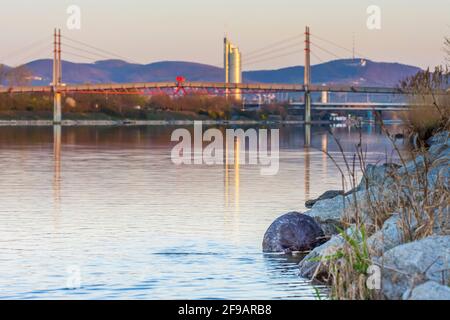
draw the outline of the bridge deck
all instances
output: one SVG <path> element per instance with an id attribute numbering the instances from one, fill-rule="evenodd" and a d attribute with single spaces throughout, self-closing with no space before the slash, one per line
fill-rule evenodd
<path id="1" fill-rule="evenodd" d="M 314 110 L 332 111 L 345 110 L 349 110 L 362 111 L 366 110 L 387 111 L 406 111 L 417 104 L 403 103 L 379 102 L 331 102 L 327 103 L 317 102 L 313 102 L 312 106 Z M 304 103 L 291 103 L 292 109 L 304 109 Z"/>
<path id="2" fill-rule="evenodd" d="M 100 94 L 103 91 L 137 91 L 149 89 L 168 89 L 181 87 L 194 89 L 239 90 L 243 92 L 261 91 L 270 92 L 306 92 L 306 87 L 300 84 L 265 84 L 261 83 L 253 84 L 230 84 L 218 82 L 185 82 L 181 84 L 174 82 L 145 82 L 141 83 L 121 83 L 99 84 L 70 84 L 58 87 L 57 90 L 61 92 L 73 93 L 91 91 L 99 91 Z M 384 94 L 407 94 L 409 93 L 399 88 L 381 87 L 368 87 L 356 86 L 334 85 L 330 86 L 316 85 L 310 85 L 307 89 L 310 92 L 320 92 L 324 91 L 333 92 L 363 93 Z M 0 93 L 26 93 L 49 92 L 53 92 L 53 86 L 26 86 L 0 87 Z"/>

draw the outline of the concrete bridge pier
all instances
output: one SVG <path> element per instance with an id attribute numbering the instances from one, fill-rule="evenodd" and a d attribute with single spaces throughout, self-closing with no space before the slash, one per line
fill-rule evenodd
<path id="1" fill-rule="evenodd" d="M 311 96 L 310 92 L 306 89 L 305 90 L 304 98 L 305 102 L 305 110 L 304 119 L 305 123 L 310 123 L 311 121 Z"/>

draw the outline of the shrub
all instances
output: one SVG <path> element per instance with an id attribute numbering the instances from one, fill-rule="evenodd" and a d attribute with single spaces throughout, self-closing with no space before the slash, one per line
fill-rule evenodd
<path id="1" fill-rule="evenodd" d="M 444 91 L 447 89 L 450 74 L 448 68 L 440 67 L 436 67 L 432 73 L 429 69 L 419 72 L 414 76 L 407 79 L 401 83 L 401 88 L 413 92 L 409 99 L 412 106 L 412 109 L 404 114 L 404 120 L 407 125 L 409 134 L 411 139 L 416 142 L 416 148 L 418 143 L 423 143 L 434 134 L 441 130 L 448 130 L 450 125 L 450 93 Z"/>

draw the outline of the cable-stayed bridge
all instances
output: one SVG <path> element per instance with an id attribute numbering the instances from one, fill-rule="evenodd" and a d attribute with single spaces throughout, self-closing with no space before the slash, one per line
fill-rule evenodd
<path id="1" fill-rule="evenodd" d="M 197 94 L 233 96 L 270 94 L 275 93 L 300 93 L 303 97 L 303 102 L 293 103 L 292 107 L 304 109 L 304 119 L 306 123 L 311 122 L 311 108 L 330 111 L 345 109 L 352 109 L 404 110 L 408 108 L 407 103 L 389 102 L 342 103 L 328 101 L 328 100 L 315 103 L 311 101 L 311 94 L 316 92 L 325 93 L 331 93 L 405 95 L 410 93 L 398 87 L 380 87 L 353 85 L 319 85 L 311 82 L 311 56 L 319 62 L 324 62 L 318 52 L 330 55 L 334 58 L 343 58 L 336 54 L 338 49 L 352 53 L 353 59 L 359 63 L 364 63 L 364 56 L 360 54 L 361 60 L 355 58 L 356 50 L 346 48 L 324 38 L 311 34 L 309 27 L 305 27 L 305 33 L 268 45 L 245 55 L 245 66 L 253 65 L 291 55 L 299 55 L 304 49 L 304 80 L 302 84 L 266 83 L 197 82 L 192 82 L 180 76 L 170 82 L 107 83 L 87 84 L 72 84 L 63 82 L 62 53 L 67 56 L 88 59 L 109 59 L 114 58 L 128 61 L 132 60 L 83 42 L 62 35 L 60 30 L 55 30 L 53 37 L 53 82 L 46 86 L 0 86 L 0 93 L 9 94 L 34 93 L 48 93 L 54 95 L 54 123 L 61 123 L 61 96 L 67 94 L 128 94 L 151 95 L 164 93 L 171 95 L 177 95 L 193 93 Z M 37 42 L 23 50 L 32 52 L 27 58 L 32 58 L 39 54 L 37 49 L 43 52 L 48 49 L 49 43 L 45 41 Z M 333 45 L 334 49 L 326 49 L 324 44 Z M 64 51 L 62 44 L 64 40 Z"/>

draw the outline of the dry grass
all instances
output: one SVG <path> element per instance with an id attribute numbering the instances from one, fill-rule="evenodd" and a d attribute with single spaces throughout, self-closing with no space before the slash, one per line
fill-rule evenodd
<path id="1" fill-rule="evenodd" d="M 366 282 L 368 277 L 367 270 L 372 263 L 372 259 L 375 253 L 369 249 L 367 239 L 381 229 L 386 220 L 398 213 L 401 219 L 400 226 L 404 243 L 421 239 L 434 234 L 450 234 L 448 217 L 445 213 L 450 202 L 450 192 L 447 184 L 441 177 L 440 173 L 436 172 L 437 179 L 430 181 L 430 174 L 440 162 L 430 158 L 427 149 L 423 146 L 417 149 L 411 149 L 406 153 L 399 148 L 387 128 L 383 126 L 383 130 L 392 145 L 395 157 L 402 168 L 398 169 L 394 166 L 386 168 L 384 179 L 371 185 L 372 176 L 366 170 L 366 154 L 362 146 L 362 140 L 357 144 L 355 154 L 349 159 L 340 146 L 341 154 L 344 160 L 344 168 L 338 167 L 343 179 L 342 185 L 348 189 L 356 189 L 356 167 L 361 170 L 367 185 L 364 195 L 353 193 L 350 205 L 345 201 L 346 206 L 342 224 L 353 229 L 350 235 L 344 232 L 341 233 L 345 241 L 343 248 L 335 255 L 328 260 L 329 272 L 329 281 L 331 285 L 331 299 L 382 299 L 379 291 L 367 289 Z"/>
<path id="2" fill-rule="evenodd" d="M 407 79 L 401 83 L 402 89 L 413 92 L 409 99 L 413 108 L 409 111 L 403 114 L 403 118 L 407 126 L 410 136 L 416 147 L 422 144 L 434 134 L 441 130 L 448 130 L 450 127 L 450 95 L 444 93 L 447 88 L 449 83 L 450 75 L 448 67 L 436 67 L 434 71 L 427 70 L 418 73 L 414 76 Z"/>

